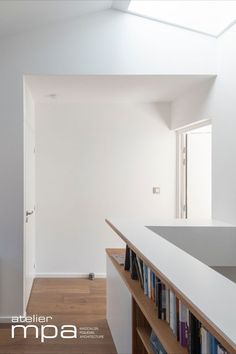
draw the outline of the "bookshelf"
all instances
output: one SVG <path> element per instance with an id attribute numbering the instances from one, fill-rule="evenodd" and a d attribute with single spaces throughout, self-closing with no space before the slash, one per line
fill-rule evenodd
<path id="1" fill-rule="evenodd" d="M 133 347 L 133 354 L 141 353 L 137 350 L 141 341 L 146 349 L 145 354 L 148 353 L 153 354 L 149 339 L 152 328 L 158 337 L 166 351 L 171 354 L 173 353 L 177 354 L 187 354 L 186 348 L 183 348 L 176 339 L 167 323 L 165 321 L 158 319 L 156 305 L 148 298 L 144 294 L 139 282 L 130 278 L 130 273 L 124 270 L 124 267 L 116 262 L 112 256 L 112 254 L 121 254 L 126 251 L 123 249 L 106 249 L 107 254 L 120 276 L 124 281 L 132 296 L 132 315 Z"/>
<path id="2" fill-rule="evenodd" d="M 113 223 L 107 220 L 108 224 L 136 254 L 139 258 L 143 260 L 166 286 L 174 292 L 176 296 L 191 312 L 201 323 L 204 328 L 215 337 L 220 344 L 228 353 L 232 354 L 236 353 L 236 342 L 235 338 L 236 330 L 236 308 L 235 304 L 236 292 L 236 285 L 232 282 L 219 274 L 203 263 L 161 237 L 154 235 L 144 228 L 140 232 L 140 228 L 137 224 L 133 227 L 126 223 Z M 168 354 L 177 353 L 188 353 L 187 349 L 181 346 L 165 321 L 157 319 L 156 306 L 144 294 L 139 282 L 131 279 L 130 274 L 112 260 L 114 266 L 125 283 L 132 295 L 133 299 L 133 314 L 137 305 L 146 320 L 143 325 L 135 322 L 133 318 L 133 327 L 137 328 L 133 334 L 133 343 L 143 344 L 145 354 L 150 351 L 147 340 L 150 335 L 150 328 L 153 329 Z M 108 255 L 115 252 L 124 252 L 124 250 L 108 250 Z M 176 263 L 174 268 L 172 262 L 169 262 L 170 256 L 175 259 Z M 204 291 L 202 291 L 202 284 L 204 284 Z M 223 300 L 224 306 L 220 306 Z"/>

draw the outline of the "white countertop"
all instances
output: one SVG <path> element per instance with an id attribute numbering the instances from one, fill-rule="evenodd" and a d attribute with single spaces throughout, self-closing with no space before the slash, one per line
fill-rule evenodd
<path id="1" fill-rule="evenodd" d="M 236 227 L 215 220 L 205 221 L 194 221 L 177 219 L 173 220 L 117 220 L 109 218 L 107 219 L 112 225 L 118 231 L 154 265 L 168 280 L 181 293 L 207 318 L 213 323 L 216 328 L 236 347 L 236 284 L 212 269 L 208 266 L 164 238 L 150 230 L 145 226 L 178 227 L 193 226 L 197 228 L 200 227 L 204 233 L 204 227 L 216 228 L 220 228 L 223 237 L 223 233 L 224 229 L 231 228 L 236 240 Z M 213 241 L 212 247 L 213 252 L 215 245 Z M 236 260 L 236 247 L 234 250 Z"/>

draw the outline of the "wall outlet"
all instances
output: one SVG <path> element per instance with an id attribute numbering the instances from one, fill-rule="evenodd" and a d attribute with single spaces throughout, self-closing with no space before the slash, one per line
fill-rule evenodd
<path id="1" fill-rule="evenodd" d="M 153 187 L 152 192 L 153 190 L 153 194 L 160 194 L 160 187 Z"/>

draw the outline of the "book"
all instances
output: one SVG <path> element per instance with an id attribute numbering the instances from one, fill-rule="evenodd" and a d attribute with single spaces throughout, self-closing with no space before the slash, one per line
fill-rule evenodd
<path id="1" fill-rule="evenodd" d="M 129 271 L 130 269 L 130 249 L 128 245 L 126 245 L 125 259 L 124 266 L 124 270 Z"/>
<path id="2" fill-rule="evenodd" d="M 147 297 L 148 295 L 148 276 L 147 267 L 143 262 L 143 271 L 144 287 L 144 293 Z"/>
<path id="3" fill-rule="evenodd" d="M 158 299 L 157 304 L 158 314 L 158 318 L 161 319 L 162 317 L 162 286 L 161 281 L 158 277 L 157 282 L 157 297 Z"/>
<path id="4" fill-rule="evenodd" d="M 166 320 L 166 287 L 164 283 L 161 283 L 161 318 L 162 320 Z"/>
<path id="5" fill-rule="evenodd" d="M 150 342 L 153 349 L 155 353 L 159 353 L 158 349 L 159 343 L 159 341 L 153 330 L 152 331 L 150 337 Z"/>
<path id="6" fill-rule="evenodd" d="M 155 300 L 155 286 L 156 278 L 155 273 L 151 271 L 151 298 L 154 302 Z"/>
<path id="7" fill-rule="evenodd" d="M 147 267 L 147 276 L 148 280 L 147 278 L 148 282 L 148 297 L 151 298 L 151 271 L 149 267 Z"/>
<path id="8" fill-rule="evenodd" d="M 217 347 L 217 351 L 216 354 L 227 354 L 227 351 L 218 343 Z"/>
<path id="9" fill-rule="evenodd" d="M 176 321 L 175 325 L 176 327 L 175 331 L 177 338 L 178 342 L 180 340 L 179 335 L 179 300 L 176 296 Z"/>
<path id="10" fill-rule="evenodd" d="M 166 290 L 166 320 L 169 325 L 170 319 L 170 291 L 167 287 Z"/>
<path id="11" fill-rule="evenodd" d="M 201 351 L 201 341 L 200 332 L 201 324 L 191 312 L 189 312 L 189 324 L 188 343 L 188 348 L 189 354 L 199 354 Z"/>
<path id="12" fill-rule="evenodd" d="M 175 294 L 172 291 L 171 293 L 171 298 L 170 307 L 171 323 L 171 328 L 173 332 L 173 334 L 177 337 L 178 328 L 177 327 L 177 317 L 176 298 Z"/>
<path id="13" fill-rule="evenodd" d="M 188 342 L 188 338 L 187 321 L 187 308 L 180 300 L 179 302 L 179 336 L 180 344 L 184 347 L 186 347 Z"/>
<path id="14" fill-rule="evenodd" d="M 157 276 L 156 275 L 155 286 L 155 304 L 157 308 L 158 306 L 158 282 L 159 280 Z"/>
<path id="15" fill-rule="evenodd" d="M 212 337 L 211 333 L 206 330 L 207 342 L 207 346 L 206 350 L 207 350 L 206 354 L 209 354 L 207 353 L 211 354 L 211 350 L 212 342 L 213 337 Z"/>
<path id="16" fill-rule="evenodd" d="M 218 343 L 216 339 L 211 333 L 207 332 L 208 334 L 208 352 L 209 354 L 213 354 L 217 353 L 217 349 Z"/>
<path id="17" fill-rule="evenodd" d="M 137 265 L 138 275 L 140 282 L 142 288 L 144 288 L 144 284 L 143 269 L 143 263 L 141 259 L 137 256 L 136 255 Z"/>
<path id="18" fill-rule="evenodd" d="M 131 279 L 136 280 L 138 280 L 138 276 L 137 265 L 136 256 L 135 252 L 131 250 L 130 252 L 131 256 L 130 263 L 130 267 Z"/>
<path id="19" fill-rule="evenodd" d="M 156 335 L 153 330 L 152 330 L 150 338 L 150 343 L 152 347 L 154 354 L 167 354 L 163 346 L 160 341 Z"/>
<path id="20" fill-rule="evenodd" d="M 208 351 L 208 343 L 207 330 L 203 327 L 201 327 L 201 354 L 209 354 Z"/>
<path id="21" fill-rule="evenodd" d="M 176 302 L 175 298 L 175 294 L 170 290 L 170 327 L 173 333 L 175 334 L 175 320 L 176 322 L 175 317 L 176 317 L 175 312 L 175 306 L 176 308 L 175 304 Z"/>

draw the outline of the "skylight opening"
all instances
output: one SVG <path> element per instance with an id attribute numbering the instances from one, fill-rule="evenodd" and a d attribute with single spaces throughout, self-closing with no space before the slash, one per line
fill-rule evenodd
<path id="1" fill-rule="evenodd" d="M 189 0 L 190 1 L 182 0 L 131 0 L 127 11 L 140 15 L 161 21 L 170 24 L 179 26 L 214 36 L 218 36 L 229 26 L 236 20 L 236 1 L 232 0 L 219 1 Z"/>

